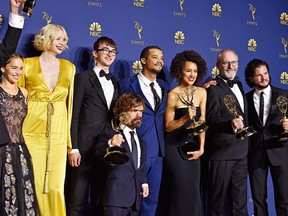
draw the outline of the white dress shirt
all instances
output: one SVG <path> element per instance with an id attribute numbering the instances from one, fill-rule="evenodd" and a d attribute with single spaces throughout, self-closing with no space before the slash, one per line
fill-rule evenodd
<path id="1" fill-rule="evenodd" d="M 263 124 L 264 126 L 266 122 L 268 117 L 271 106 L 272 94 L 271 86 L 269 85 L 266 89 L 262 90 L 259 90 L 255 88 L 254 94 L 253 95 L 253 99 L 255 108 L 258 115 L 259 117 L 260 101 L 260 95 L 263 90 L 264 94 L 263 93 L 264 100 L 264 105 L 263 120 Z"/>
<path id="2" fill-rule="evenodd" d="M 109 111 L 110 109 L 112 100 L 114 92 L 114 86 L 111 79 L 109 80 L 107 80 L 105 76 L 101 77 L 100 76 L 99 74 L 102 69 L 96 66 L 95 65 L 93 69 L 97 76 L 101 85 L 107 104 Z"/>
<path id="3" fill-rule="evenodd" d="M 9 25 L 12 27 L 16 28 L 23 29 L 25 17 L 20 15 L 14 14 L 13 15 L 10 11 L 9 18 Z"/>
<path id="4" fill-rule="evenodd" d="M 148 79 L 140 72 L 137 76 L 138 76 L 139 81 L 141 89 L 143 93 L 153 109 L 155 109 L 155 103 L 154 96 L 151 89 L 150 84 L 152 82 Z M 153 82 L 154 84 L 154 88 L 156 91 L 161 100 L 162 100 L 162 91 L 160 86 L 156 80 L 156 78 Z"/>

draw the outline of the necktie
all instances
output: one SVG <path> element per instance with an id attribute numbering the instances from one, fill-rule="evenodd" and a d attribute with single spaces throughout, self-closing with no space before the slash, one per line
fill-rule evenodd
<path id="1" fill-rule="evenodd" d="M 263 126 L 263 122 L 264 110 L 264 95 L 263 97 L 264 93 L 265 92 L 261 92 L 260 97 L 259 112 L 259 117 L 261 121 L 261 122 Z"/>
<path id="2" fill-rule="evenodd" d="M 137 146 L 136 142 L 134 138 L 134 131 L 130 131 L 131 137 L 131 141 L 132 153 L 132 157 L 134 165 L 134 166 L 137 170 L 138 166 L 138 155 Z"/>
<path id="3" fill-rule="evenodd" d="M 111 73 L 107 73 L 103 70 L 101 70 L 99 74 L 101 78 L 102 77 L 105 76 L 107 80 L 110 80 L 111 78 Z"/>
<path id="4" fill-rule="evenodd" d="M 154 98 L 155 105 L 154 112 L 158 112 L 157 111 L 159 108 L 161 100 L 154 87 L 154 83 L 152 82 L 151 81 L 150 85 Z"/>

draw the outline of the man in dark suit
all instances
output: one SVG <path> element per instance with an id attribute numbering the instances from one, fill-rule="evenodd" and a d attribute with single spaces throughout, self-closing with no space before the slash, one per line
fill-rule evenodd
<path id="1" fill-rule="evenodd" d="M 87 70 L 76 75 L 75 80 L 74 96 L 72 120 L 71 132 L 72 144 L 72 151 L 69 155 L 69 162 L 70 166 L 67 179 L 68 189 L 66 195 L 68 198 L 68 215 L 86 215 L 85 208 L 87 209 L 88 197 L 88 191 L 90 191 L 90 203 L 94 204 L 96 197 L 93 197 L 97 194 L 95 186 L 97 168 L 95 171 L 95 163 L 92 150 L 94 147 L 99 136 L 107 124 L 110 124 L 112 113 L 111 109 L 114 105 L 119 94 L 118 87 L 118 83 L 115 77 L 110 73 L 109 68 L 114 61 L 118 52 L 115 42 L 111 38 L 105 37 L 100 37 L 94 44 L 94 50 L 92 54 L 95 59 L 95 67 Z"/>
<path id="2" fill-rule="evenodd" d="M 140 128 L 142 121 L 142 115 L 145 103 L 143 99 L 138 95 L 134 93 L 125 93 L 118 99 L 114 108 L 113 109 L 115 120 L 117 122 L 117 126 L 122 132 L 118 133 L 109 126 L 105 129 L 95 147 L 96 156 L 103 158 L 108 147 L 118 147 L 120 146 L 125 149 L 129 158 L 128 162 L 121 165 L 114 165 L 106 164 L 105 169 L 102 175 L 104 175 L 104 183 L 99 201 L 102 211 L 101 215 L 114 216 L 119 215 L 123 216 L 128 215 L 134 216 L 139 215 L 142 197 L 148 197 L 149 191 L 146 176 L 146 142 L 137 135 L 136 128 Z"/>
<path id="3" fill-rule="evenodd" d="M 161 180 L 162 172 L 162 165 L 164 153 L 164 137 L 163 118 L 166 106 L 167 96 L 167 88 L 164 81 L 156 78 L 161 71 L 164 63 L 162 50 L 156 46 L 148 46 L 141 51 L 140 60 L 143 68 L 142 72 L 128 79 L 120 81 L 121 90 L 124 92 L 133 92 L 138 94 L 144 98 L 146 110 L 143 114 L 143 123 L 141 127 L 137 129 L 137 133 L 147 142 L 147 160 L 146 164 L 147 176 L 149 187 L 149 196 L 143 200 L 140 215 L 143 216 L 151 216 L 155 215 L 158 201 Z"/>
<path id="4" fill-rule="evenodd" d="M 211 85 L 207 90 L 206 120 L 209 127 L 207 134 L 207 138 L 205 146 L 205 153 L 208 160 L 208 216 L 224 215 L 224 211 L 228 211 L 228 215 L 246 216 L 248 214 L 246 205 L 247 197 L 247 167 L 248 139 L 238 141 L 235 135 L 236 132 L 244 127 L 247 123 L 246 115 L 248 111 L 247 102 L 241 83 L 237 80 L 236 76 L 238 69 L 238 56 L 235 51 L 228 49 L 224 49 L 217 55 L 217 67 L 219 70 L 219 76 L 216 77 L 217 85 Z M 234 117 L 224 103 L 224 97 L 229 94 L 235 98 L 235 110 L 239 116 Z"/>
<path id="5" fill-rule="evenodd" d="M 24 17 L 20 15 L 19 14 L 20 6 L 23 2 L 19 0 L 10 0 L 10 6 L 9 23 L 7 31 L 5 35 L 5 36 L 0 44 L 0 67 L 3 66 L 7 59 L 15 52 L 24 24 Z M 0 78 L 2 77 L 2 73 L 0 71 Z"/>
<path id="6" fill-rule="evenodd" d="M 277 135 L 283 133 L 284 129 L 288 130 L 288 118 L 284 119 L 276 103 L 276 99 L 280 96 L 288 97 L 288 91 L 271 86 L 271 81 L 268 63 L 259 59 L 254 59 L 248 63 L 245 70 L 245 78 L 248 86 L 255 89 L 246 94 L 249 106 L 249 114 L 248 118 L 253 127 L 257 130 L 257 134 L 251 136 L 250 140 L 249 157 L 249 173 L 255 216 L 268 216 L 268 206 L 266 201 L 267 197 L 267 184 L 268 168 L 270 171 L 273 183 L 275 203 L 275 207 L 277 215 L 288 215 L 288 188 L 287 184 L 288 180 L 288 145 L 284 145 L 277 140 Z M 262 100 L 261 99 L 261 95 L 263 95 Z"/>

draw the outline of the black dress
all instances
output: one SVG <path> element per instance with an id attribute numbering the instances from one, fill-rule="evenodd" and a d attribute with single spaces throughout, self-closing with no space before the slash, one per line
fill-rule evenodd
<path id="1" fill-rule="evenodd" d="M 163 163 L 163 172 L 160 195 L 158 215 L 164 216 L 185 216 L 190 215 L 197 216 L 201 216 L 201 206 L 200 183 L 200 159 L 191 161 L 186 160 L 182 158 L 179 152 L 179 146 L 188 141 L 197 141 L 198 138 L 186 132 L 186 127 L 190 125 L 192 121 L 188 121 L 181 127 L 175 130 L 170 133 L 166 133 L 165 140 L 165 157 Z M 188 108 L 186 107 L 175 109 L 175 115 L 174 119 L 177 120 L 188 113 Z M 198 117 L 201 109 L 197 108 Z"/>
<path id="2" fill-rule="evenodd" d="M 34 186 L 33 171 L 30 155 L 24 141 L 22 134 L 22 124 L 27 112 L 27 106 L 23 94 L 19 88 L 17 95 L 11 95 L 6 92 L 0 87 L 0 112 L 3 118 L 12 142 L 5 145 L 0 146 L 0 215 L 3 216 L 7 215 L 16 216 L 33 216 L 38 214 L 35 190 Z"/>

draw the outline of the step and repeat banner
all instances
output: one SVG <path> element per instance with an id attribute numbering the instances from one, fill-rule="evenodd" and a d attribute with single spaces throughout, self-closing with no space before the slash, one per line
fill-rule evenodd
<path id="1" fill-rule="evenodd" d="M 231 48 L 239 54 L 239 68 L 238 75 L 243 82 L 246 91 L 250 90 L 244 80 L 244 70 L 247 63 L 254 58 L 259 58 L 267 61 L 270 67 L 273 86 L 288 89 L 288 0 L 253 0 L 249 1 L 243 0 L 222 0 L 216 1 L 204 0 L 60 0 L 37 0 L 35 8 L 31 17 L 26 19 L 24 28 L 17 51 L 26 57 L 39 54 L 33 49 L 32 41 L 35 34 L 45 25 L 50 23 L 62 25 L 67 31 L 69 38 L 69 49 L 64 51 L 59 57 L 66 58 L 75 64 L 78 72 L 85 70 L 93 65 L 93 61 L 90 56 L 94 42 L 101 36 L 107 36 L 113 38 L 117 45 L 119 52 L 115 62 L 110 69 L 118 79 L 123 79 L 141 71 L 141 65 L 139 59 L 140 53 L 145 46 L 156 45 L 163 49 L 165 66 L 161 77 L 167 81 L 171 88 L 176 84 L 169 79 L 169 69 L 172 58 L 179 52 L 189 49 L 195 50 L 205 58 L 208 64 L 208 80 L 216 76 L 218 72 L 215 66 L 217 53 L 222 49 Z M 9 0 L 0 0 L 0 41 L 4 36 L 7 26 L 9 6 Z M 272 192 L 270 188 L 269 197 L 269 203 L 273 210 Z M 249 199 L 249 209 L 251 213 L 252 203 Z"/>

